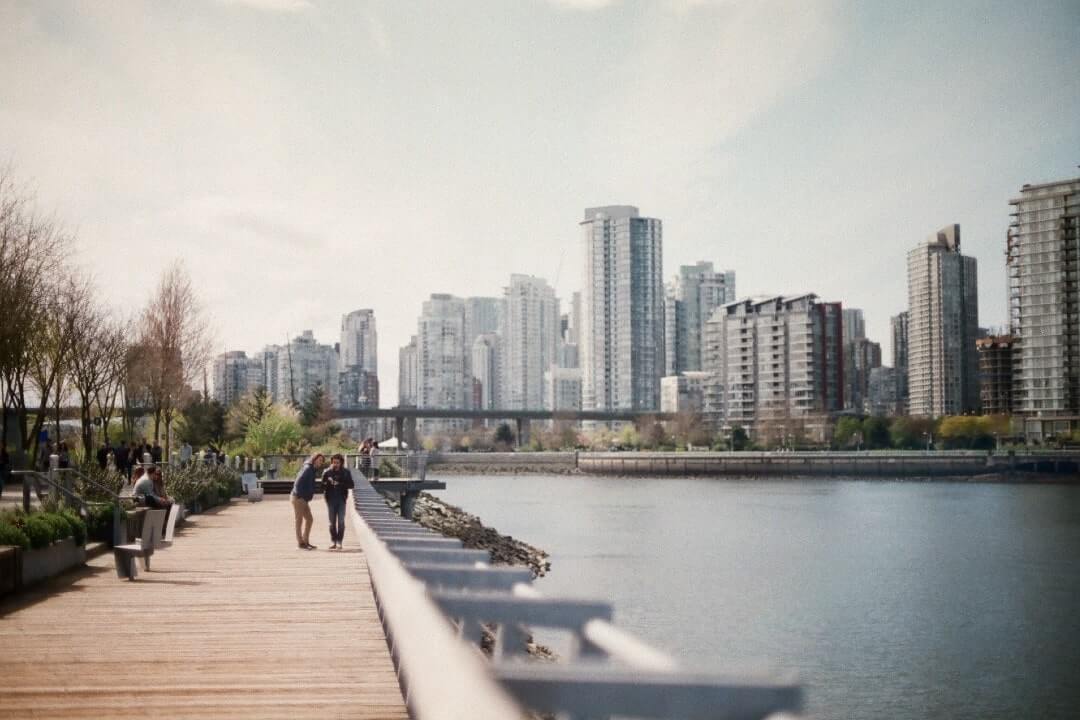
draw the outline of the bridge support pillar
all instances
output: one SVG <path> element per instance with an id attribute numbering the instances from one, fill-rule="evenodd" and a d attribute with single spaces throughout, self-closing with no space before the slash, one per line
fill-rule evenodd
<path id="1" fill-rule="evenodd" d="M 404 418 L 400 417 L 395 417 L 393 420 L 393 436 L 398 438 L 399 442 L 405 440 L 404 435 Z"/>
<path id="2" fill-rule="evenodd" d="M 403 424 L 403 436 L 399 436 L 406 444 L 410 450 L 418 450 L 419 446 L 416 428 L 417 423 L 416 418 L 405 418 Z"/>
<path id="3" fill-rule="evenodd" d="M 520 448 L 528 444 L 530 440 L 530 419 L 519 417 L 515 418 L 516 428 L 516 446 Z"/>

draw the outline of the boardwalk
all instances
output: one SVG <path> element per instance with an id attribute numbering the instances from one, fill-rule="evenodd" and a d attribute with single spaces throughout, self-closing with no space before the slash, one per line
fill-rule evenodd
<path id="1" fill-rule="evenodd" d="M 284 496 L 249 505 L 241 502 L 192 518 L 171 549 L 159 551 L 152 560 L 153 570 L 132 583 L 116 578 L 110 554 L 91 560 L 87 568 L 49 586 L 0 603 L 0 717 L 34 718 L 229 717 L 274 718 L 407 718 L 375 606 L 363 554 L 350 547 L 351 526 L 346 536 L 346 552 L 327 552 L 327 521 L 321 499 L 313 503 L 316 521 L 311 541 L 321 548 L 310 552 L 298 550 L 292 538 L 292 510 Z"/>

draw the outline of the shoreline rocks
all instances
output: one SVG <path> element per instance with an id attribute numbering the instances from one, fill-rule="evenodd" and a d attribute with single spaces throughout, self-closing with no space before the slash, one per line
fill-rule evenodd
<path id="1" fill-rule="evenodd" d="M 548 552 L 507 535 L 503 535 L 493 528 L 483 525 L 479 518 L 457 507 L 444 502 L 427 493 L 420 493 L 413 514 L 414 520 L 423 526 L 447 536 L 460 539 L 466 548 L 488 550 L 491 555 L 492 564 L 527 566 L 532 572 L 534 577 L 540 577 L 546 574 L 551 568 Z"/>

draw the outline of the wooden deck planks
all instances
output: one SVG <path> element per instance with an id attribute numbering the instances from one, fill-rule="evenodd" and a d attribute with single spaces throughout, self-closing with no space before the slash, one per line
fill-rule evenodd
<path id="1" fill-rule="evenodd" d="M 351 526 L 346 535 L 346 552 L 328 552 L 326 508 L 320 498 L 313 502 L 315 525 L 311 539 L 319 551 L 299 551 L 294 542 L 292 509 L 286 496 L 252 504 L 241 502 L 195 517 L 178 533 L 174 546 L 153 555 L 150 573 L 141 571 L 135 583 L 116 578 L 111 553 L 94 559 L 85 568 L 0 604 L 0 717 L 37 718 L 99 718 L 174 717 L 255 718 L 340 717 L 388 719 L 408 718 L 378 618 L 363 554 L 357 551 Z"/>

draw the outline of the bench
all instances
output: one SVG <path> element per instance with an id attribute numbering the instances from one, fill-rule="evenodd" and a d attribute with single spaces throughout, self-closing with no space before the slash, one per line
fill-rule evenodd
<path id="1" fill-rule="evenodd" d="M 174 502 L 170 508 L 164 531 L 163 537 L 159 539 L 155 539 L 155 547 L 167 548 L 172 546 L 173 542 L 175 528 L 181 508 L 179 503 Z"/>
<path id="2" fill-rule="evenodd" d="M 247 496 L 249 502 L 257 502 L 263 499 L 264 490 L 255 473 L 246 472 L 242 476 L 242 487 Z"/>
<path id="3" fill-rule="evenodd" d="M 137 574 L 137 566 L 134 558 L 142 557 L 145 571 L 150 570 L 150 560 L 161 533 L 166 514 L 166 510 L 148 510 L 145 514 L 139 543 L 114 546 L 114 558 L 118 577 L 134 580 Z"/>

